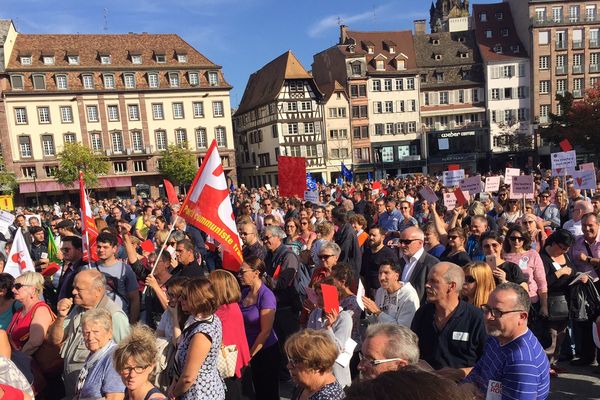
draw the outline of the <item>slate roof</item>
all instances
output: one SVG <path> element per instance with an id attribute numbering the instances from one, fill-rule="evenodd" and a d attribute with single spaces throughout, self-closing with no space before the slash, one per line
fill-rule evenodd
<path id="1" fill-rule="evenodd" d="M 367 72 L 373 72 L 382 73 L 376 69 L 376 65 L 371 61 L 375 58 L 380 55 L 384 56 L 386 60 L 386 72 L 399 72 L 392 60 L 402 54 L 406 55 L 405 64 L 406 70 L 414 70 L 417 66 L 412 31 L 408 30 L 404 31 L 370 32 L 347 31 L 348 38 L 345 43 L 341 43 L 338 47 L 344 53 L 346 57 L 352 57 L 358 55 L 365 55 L 367 63 Z M 368 55 L 367 46 L 373 46 L 373 53 Z M 354 54 L 350 51 L 349 46 L 354 42 Z M 394 47 L 394 53 L 390 53 L 390 46 Z"/>
<path id="2" fill-rule="evenodd" d="M 489 62 L 510 61 L 516 58 L 528 58 L 528 55 L 517 34 L 513 21 L 510 7 L 508 3 L 496 3 L 494 4 L 474 4 L 473 7 L 476 24 L 475 29 L 477 42 L 482 58 L 485 62 Z M 482 12 L 487 14 L 486 21 L 481 22 L 479 16 Z M 498 53 L 493 49 L 499 44 L 502 48 L 502 52 Z M 486 31 L 492 31 L 492 38 L 486 38 Z M 503 36 L 503 29 L 508 30 L 508 36 Z M 496 17 L 497 13 L 502 13 L 502 17 L 500 20 Z"/>

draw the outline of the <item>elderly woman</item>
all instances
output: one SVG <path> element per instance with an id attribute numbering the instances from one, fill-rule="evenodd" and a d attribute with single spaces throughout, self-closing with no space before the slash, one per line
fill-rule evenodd
<path id="1" fill-rule="evenodd" d="M 379 276 L 380 288 L 377 290 L 374 301 L 364 295 L 362 300 L 366 310 L 371 314 L 367 319 L 372 323 L 379 322 L 394 323 L 408 327 L 410 327 L 414 315 L 420 304 L 419 297 L 415 289 L 410 282 L 401 282 L 400 279 L 402 270 L 399 264 L 389 261 L 384 261 L 380 264 L 379 271 Z"/>
<path id="2" fill-rule="evenodd" d="M 222 323 L 223 341 L 222 339 L 223 346 L 235 345 L 237 350 L 237 358 L 234 376 L 223 378 L 226 386 L 226 399 L 240 399 L 242 392 L 241 378 L 242 376 L 242 369 L 250 363 L 250 357 L 249 348 L 244 328 L 244 321 L 242 313 L 238 303 L 241 299 L 241 294 L 240 287 L 236 278 L 231 272 L 224 270 L 216 270 L 211 272 L 209 277 L 214 289 L 218 308 L 215 314 L 219 317 Z"/>
<path id="3" fill-rule="evenodd" d="M 107 400 L 117 400 L 124 399 L 124 393 L 125 387 L 113 364 L 113 354 L 116 348 L 116 344 L 112 339 L 112 316 L 108 310 L 100 308 L 88 310 L 82 317 L 82 330 L 85 346 L 90 352 L 80 372 L 76 388 L 76 399 L 96 399 L 103 398 Z"/>
<path id="4" fill-rule="evenodd" d="M 465 278 L 461 292 L 461 296 L 469 303 L 478 308 L 487 303 L 490 294 L 496 286 L 491 268 L 484 262 L 475 262 L 467 264 L 464 268 Z"/>
<path id="5" fill-rule="evenodd" d="M 176 376 L 169 390 L 168 396 L 184 400 L 225 400 L 225 388 L 217 369 L 217 358 L 220 351 L 222 339 L 222 327 L 220 319 L 215 315 L 217 305 L 214 291 L 209 280 L 203 277 L 192 278 L 187 284 L 185 292 L 180 298 L 182 310 L 190 313 L 189 322 L 181 334 L 181 338 L 175 356 L 175 372 Z"/>
<path id="6" fill-rule="evenodd" d="M 334 224 L 328 221 L 324 221 L 317 224 L 315 228 L 315 231 L 317 235 L 317 239 L 313 243 L 311 250 L 312 259 L 314 264 L 317 265 L 319 264 L 319 255 L 320 249 L 323 244 L 327 242 L 332 241 L 335 233 L 335 229 Z"/>
<path id="7" fill-rule="evenodd" d="M 311 280 L 308 286 L 312 287 L 321 280 L 329 276 L 333 267 L 337 264 L 341 251 L 340 247 L 334 241 L 329 241 L 322 244 L 319 250 L 318 256 L 319 262 L 311 277 Z"/>
<path id="8" fill-rule="evenodd" d="M 158 355 L 158 351 L 156 343 L 156 338 L 150 328 L 141 324 L 137 324 L 132 327 L 130 335 L 122 340 L 118 345 L 114 351 L 113 360 L 116 371 L 120 374 L 122 381 L 125 386 L 125 398 L 128 400 L 165 400 L 167 399 L 153 384 L 150 379 L 155 369 Z"/>
<path id="9" fill-rule="evenodd" d="M 287 367 L 296 386 L 291 400 L 302 400 L 306 399 L 317 400 L 340 400 L 344 398 L 344 391 L 333 374 L 332 370 L 338 356 L 338 350 L 334 342 L 326 332 L 307 329 L 291 335 L 284 346 L 289 361 Z"/>
<path id="10" fill-rule="evenodd" d="M 6 330 L 11 321 L 14 314 L 20 306 L 14 299 L 14 295 L 12 290 L 15 280 L 13 276 L 7 273 L 0 273 L 0 329 Z"/>

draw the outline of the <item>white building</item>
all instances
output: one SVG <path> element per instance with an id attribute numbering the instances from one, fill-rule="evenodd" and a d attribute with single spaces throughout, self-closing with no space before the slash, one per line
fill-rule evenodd
<path id="1" fill-rule="evenodd" d="M 334 182 L 340 174 L 342 162 L 349 168 L 352 168 L 352 148 L 349 100 L 346 92 L 344 88 L 339 82 L 335 81 L 333 85 L 323 85 L 319 88 L 324 92 L 325 98 L 324 111 L 327 154 L 326 163 L 326 182 Z"/>

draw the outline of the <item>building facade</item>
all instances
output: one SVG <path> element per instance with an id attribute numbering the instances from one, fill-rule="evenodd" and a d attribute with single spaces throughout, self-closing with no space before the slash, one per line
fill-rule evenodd
<path id="1" fill-rule="evenodd" d="M 17 34 L 2 83 L 4 114 L 6 129 L 2 129 L 2 143 L 7 143 L 4 153 L 6 164 L 17 174 L 20 194 L 30 198 L 35 191 L 44 194 L 48 200 L 63 199 L 65 190 L 53 177 L 58 167 L 57 155 L 66 143 L 78 142 L 107 157 L 111 167 L 108 174 L 100 178 L 96 193 L 98 197 L 121 195 L 129 197 L 133 194 L 157 196 L 163 180 L 158 171 L 160 153 L 170 144 L 186 146 L 196 155 L 199 165 L 212 140 L 216 139 L 226 174 L 236 180 L 229 94 L 231 87 L 225 80 L 220 67 L 209 60 L 176 35 L 134 34 L 110 35 L 39 35 Z"/>
<path id="2" fill-rule="evenodd" d="M 335 81 L 332 85 L 326 85 L 318 86 L 324 95 L 324 119 L 326 146 L 326 182 L 335 182 L 337 178 L 341 175 L 341 167 L 342 163 L 349 167 L 352 165 L 352 147 L 349 100 L 345 88 L 339 82 Z"/>
<path id="3" fill-rule="evenodd" d="M 267 184 L 278 185 L 278 172 L 277 161 L 280 155 L 306 158 L 306 169 L 317 180 L 326 178 L 327 171 L 326 158 L 326 145 L 323 122 L 323 96 L 312 77 L 304 68 L 292 52 L 288 51 L 267 64 L 258 71 L 251 75 L 238 108 L 233 117 L 236 140 L 237 159 L 240 182 L 253 187 L 257 187 Z"/>

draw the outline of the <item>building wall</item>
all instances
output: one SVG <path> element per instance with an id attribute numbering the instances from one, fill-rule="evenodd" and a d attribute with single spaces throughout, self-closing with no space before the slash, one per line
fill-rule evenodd
<path id="1" fill-rule="evenodd" d="M 352 164 L 352 131 L 350 121 L 350 111 L 348 99 L 343 91 L 337 91 L 332 94 L 324 106 L 324 111 L 325 133 L 327 153 L 326 160 L 326 182 L 332 182 L 338 176 L 341 170 L 341 164 L 343 163 L 350 168 Z M 345 110 L 343 113 L 339 110 Z"/>

